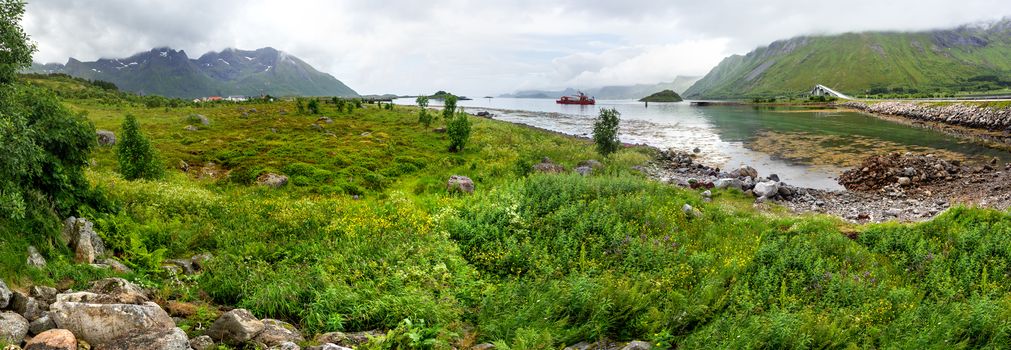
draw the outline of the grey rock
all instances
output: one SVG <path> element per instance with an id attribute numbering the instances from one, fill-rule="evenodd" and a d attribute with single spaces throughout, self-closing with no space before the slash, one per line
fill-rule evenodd
<path id="1" fill-rule="evenodd" d="M 628 344 L 621 348 L 621 350 L 649 350 L 653 347 L 650 343 L 642 341 L 633 341 L 628 343 Z"/>
<path id="2" fill-rule="evenodd" d="M 449 193 L 461 193 L 470 194 L 474 192 L 475 186 L 473 181 L 469 177 L 457 175 L 452 175 L 449 179 L 447 183 L 447 189 Z"/>
<path id="3" fill-rule="evenodd" d="M 779 184 L 771 181 L 762 182 L 755 184 L 753 191 L 756 197 L 763 197 L 770 198 L 778 194 L 779 190 Z"/>
<path id="4" fill-rule="evenodd" d="M 768 179 L 772 181 L 779 182 L 781 181 L 778 175 L 776 174 L 770 174 L 768 177 Z"/>
<path id="5" fill-rule="evenodd" d="M 65 220 L 61 238 L 75 254 L 75 261 L 79 263 L 84 263 L 89 264 L 94 263 L 96 259 L 104 255 L 105 251 L 104 243 L 93 228 L 93 223 L 85 219 L 81 218 L 70 217 Z"/>
<path id="6" fill-rule="evenodd" d="M 107 295 L 112 297 L 120 303 L 127 304 L 141 304 L 150 301 L 146 291 L 134 284 L 121 278 L 107 278 L 100 280 L 94 281 L 90 283 L 89 291 L 93 293 Z"/>
<path id="7" fill-rule="evenodd" d="M 262 330 L 254 339 L 256 342 L 261 343 L 269 347 L 279 346 L 283 342 L 302 342 L 305 340 L 300 332 L 292 325 L 286 322 L 274 319 L 264 319 L 260 321 L 265 325 Z"/>
<path id="8" fill-rule="evenodd" d="M 596 160 L 591 159 L 589 160 L 583 161 L 576 165 L 581 167 L 584 166 L 589 167 L 593 169 L 600 169 L 604 167 L 604 165 L 600 162 Z"/>
<path id="9" fill-rule="evenodd" d="M 260 175 L 257 179 L 257 184 L 263 186 L 269 187 L 276 188 L 282 187 L 288 183 L 288 176 L 272 173 L 265 173 L 267 174 Z"/>
<path id="10" fill-rule="evenodd" d="M 741 180 L 734 178 L 725 178 L 714 181 L 715 188 L 720 189 L 725 189 L 732 188 L 740 190 L 743 190 L 744 184 Z"/>
<path id="11" fill-rule="evenodd" d="M 202 124 L 203 125 L 209 125 L 210 123 L 209 118 L 203 115 L 199 114 L 192 114 L 188 117 L 188 121 Z"/>
<path id="12" fill-rule="evenodd" d="M 911 179 L 908 177 L 900 177 L 897 179 L 897 183 L 901 186 L 907 186 L 911 184 Z"/>
<path id="13" fill-rule="evenodd" d="M 37 335 L 49 330 L 54 329 L 57 327 L 55 323 L 50 316 L 48 312 L 44 312 L 42 316 L 35 320 L 29 323 L 29 333 L 32 335 Z"/>
<path id="14" fill-rule="evenodd" d="M 46 305 L 54 303 L 56 299 L 58 292 L 55 288 L 46 286 L 40 286 L 36 285 L 29 289 L 29 296 L 33 297 L 40 301 L 44 302 Z"/>
<path id="15" fill-rule="evenodd" d="M 45 307 L 39 301 L 34 298 L 19 292 L 13 292 L 10 304 L 11 309 L 24 317 L 29 321 L 34 321 L 43 315 L 43 311 L 45 311 Z"/>
<path id="16" fill-rule="evenodd" d="M 110 258 L 106 258 L 99 261 L 99 263 L 107 266 L 115 272 L 123 274 L 128 274 L 133 272 L 133 270 L 121 262 L 115 259 Z"/>
<path id="17" fill-rule="evenodd" d="M 752 167 L 745 165 L 743 165 L 738 169 L 730 173 L 736 177 L 750 177 L 754 179 L 758 178 L 758 174 L 757 170 Z"/>
<path id="18" fill-rule="evenodd" d="M 26 263 L 29 267 L 41 268 L 45 267 L 47 262 L 43 256 L 39 252 L 36 247 L 32 246 L 28 246 L 28 255 Z"/>
<path id="19" fill-rule="evenodd" d="M 288 341 L 284 341 L 286 342 L 282 342 L 277 345 L 271 347 L 267 349 L 269 350 L 299 350 L 301 349 L 296 343 Z"/>
<path id="20" fill-rule="evenodd" d="M 574 169 L 575 172 L 578 173 L 583 176 L 588 176 L 592 174 L 593 168 L 592 168 L 588 166 L 579 166 Z"/>
<path id="21" fill-rule="evenodd" d="M 20 344 L 29 331 L 29 322 L 22 316 L 14 312 L 7 311 L 7 312 L 0 313 L 0 342 Z"/>
<path id="22" fill-rule="evenodd" d="M 221 315 L 211 326 L 206 333 L 213 339 L 231 345 L 237 345 L 247 342 L 251 340 L 264 330 L 265 326 L 263 322 L 253 316 L 248 310 L 242 309 L 235 309 Z"/>
<path id="23" fill-rule="evenodd" d="M 210 336 L 202 335 L 189 340 L 190 349 L 191 348 L 194 350 L 209 350 L 213 349 L 215 345 L 213 340 Z"/>
<path id="24" fill-rule="evenodd" d="M 208 263 L 213 259 L 213 255 L 209 253 L 203 253 L 192 256 L 190 260 L 193 266 L 197 270 L 202 270 L 206 269 Z"/>
<path id="25" fill-rule="evenodd" d="M 187 131 L 198 131 L 199 129 L 199 128 L 193 125 L 186 125 L 183 129 Z"/>
<path id="26" fill-rule="evenodd" d="M 12 296 L 12 293 L 3 280 L 0 280 L 0 309 L 3 309 L 7 307 Z"/>
<path id="27" fill-rule="evenodd" d="M 97 137 L 97 141 L 100 146 L 112 146 L 116 144 L 116 137 L 113 131 L 106 130 L 96 130 Z"/>
<path id="28" fill-rule="evenodd" d="M 492 350 L 496 348 L 494 344 L 490 343 L 484 343 L 476 345 L 475 345 L 470 348 L 470 350 Z"/>
<path id="29" fill-rule="evenodd" d="M 710 198 L 712 197 L 712 193 L 710 190 L 706 190 L 701 193 L 701 196 L 704 198 Z"/>
<path id="30" fill-rule="evenodd" d="M 172 264 L 173 264 L 181 268 L 183 273 L 189 275 L 195 273 L 195 269 L 191 259 L 170 259 L 165 261 Z"/>
<path id="31" fill-rule="evenodd" d="M 77 338 L 85 341 L 93 346 L 100 347 L 122 338 L 144 333 L 170 330 L 175 327 L 174 322 L 164 310 L 154 303 L 150 302 L 138 305 L 130 304 L 98 304 L 62 301 L 58 301 L 50 307 L 50 314 L 59 328 L 66 329 L 72 332 Z"/>
<path id="32" fill-rule="evenodd" d="M 324 343 L 324 344 L 307 348 L 309 350 L 354 350 L 351 348 L 342 346 L 331 343 Z"/>
<path id="33" fill-rule="evenodd" d="M 185 333 L 182 329 L 173 327 L 169 329 L 163 329 L 151 331 L 138 332 L 119 338 L 112 342 L 105 344 L 97 348 L 101 350 L 189 350 L 190 346 L 189 341 Z"/>
<path id="34" fill-rule="evenodd" d="M 901 209 L 895 208 L 890 208 L 885 211 L 885 215 L 893 217 L 897 217 L 901 215 L 902 211 Z"/>
<path id="35" fill-rule="evenodd" d="M 700 210 L 694 208 L 690 205 L 688 204 L 684 204 L 682 208 L 683 213 L 688 217 L 691 218 L 698 218 L 702 216 L 702 214 Z"/>

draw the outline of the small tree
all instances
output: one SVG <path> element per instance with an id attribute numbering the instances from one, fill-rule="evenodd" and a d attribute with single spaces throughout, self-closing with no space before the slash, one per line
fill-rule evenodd
<path id="1" fill-rule="evenodd" d="M 471 131 L 471 122 L 465 113 L 460 112 L 447 122 L 446 132 L 450 139 L 450 151 L 455 152 L 463 150 L 467 142 L 468 142 Z"/>
<path id="2" fill-rule="evenodd" d="M 140 178 L 145 179 L 157 179 L 162 177 L 164 173 L 164 169 L 155 151 L 146 137 L 142 134 L 139 124 L 134 116 L 127 114 L 122 125 L 122 139 L 117 145 L 117 153 L 119 164 L 120 172 L 126 179 L 131 180 Z"/>
<path id="3" fill-rule="evenodd" d="M 417 96 L 416 102 L 420 108 L 419 115 L 419 123 L 423 124 L 426 128 L 430 126 L 432 119 L 431 115 L 428 114 L 427 108 L 429 104 L 429 98 L 426 96 Z"/>
<path id="4" fill-rule="evenodd" d="M 450 94 L 446 94 L 444 101 L 444 105 L 443 114 L 444 120 L 448 122 L 456 115 L 457 99 L 455 95 Z"/>
<path id="5" fill-rule="evenodd" d="M 296 108 L 297 114 L 304 114 L 305 112 L 305 105 L 302 98 L 296 98 Z"/>
<path id="6" fill-rule="evenodd" d="M 320 110 L 319 109 L 319 100 L 315 98 L 309 101 L 307 105 L 308 112 L 311 114 L 319 114 Z"/>
<path id="7" fill-rule="evenodd" d="M 599 116 L 595 119 L 593 131 L 593 137 L 598 153 L 606 157 L 619 150 L 621 144 L 618 138 L 620 114 L 615 108 L 601 110 Z"/>

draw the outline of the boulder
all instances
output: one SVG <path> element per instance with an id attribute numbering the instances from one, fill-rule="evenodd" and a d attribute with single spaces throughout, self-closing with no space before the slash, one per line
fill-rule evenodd
<path id="1" fill-rule="evenodd" d="M 687 216 L 685 217 L 694 218 L 698 218 L 702 216 L 702 214 L 700 210 L 694 208 L 690 205 L 688 204 L 684 204 L 682 208 L 683 213 Z"/>
<path id="2" fill-rule="evenodd" d="M 94 281 L 90 283 L 90 287 L 88 291 L 98 294 L 103 294 L 113 297 L 118 303 L 129 304 L 141 304 L 149 301 L 147 294 L 142 288 L 121 278 L 107 278 L 100 280 Z"/>
<path id="3" fill-rule="evenodd" d="M 173 328 L 150 331 L 138 332 L 119 338 L 112 342 L 96 346 L 94 350 L 190 350 L 190 345 L 187 336 L 182 329 L 173 327 Z"/>
<path id="4" fill-rule="evenodd" d="M 195 273 L 195 269 L 193 265 L 192 260 L 188 259 L 170 259 L 165 262 L 170 263 L 180 267 L 183 273 L 189 275 Z"/>
<path id="5" fill-rule="evenodd" d="M 104 243 L 94 230 L 91 222 L 82 218 L 69 217 L 64 223 L 62 235 L 63 242 L 67 244 L 74 253 L 76 262 L 90 264 L 105 253 L 105 248 Z"/>
<path id="6" fill-rule="evenodd" d="M 9 343 L 20 344 L 28 333 L 29 329 L 29 322 L 22 316 L 14 312 L 7 311 L 0 313 L 0 343 Z"/>
<path id="7" fill-rule="evenodd" d="M 256 181 L 258 185 L 265 186 L 273 188 L 278 188 L 284 186 L 288 183 L 288 177 L 284 175 L 281 175 L 273 173 L 267 173 L 259 176 Z"/>
<path id="8" fill-rule="evenodd" d="M 740 168 L 731 172 L 731 175 L 735 177 L 750 177 L 754 179 L 758 179 L 758 174 L 757 170 L 752 167 L 743 164 Z"/>
<path id="9" fill-rule="evenodd" d="M 108 295 L 83 291 L 81 292 L 70 292 L 57 295 L 57 302 L 63 301 L 64 302 L 89 303 L 98 304 L 114 304 L 119 303 L 116 298 Z"/>
<path id="10" fill-rule="evenodd" d="M 211 326 L 206 332 L 212 339 L 232 345 L 242 344 L 251 340 L 264 330 L 265 326 L 263 322 L 253 316 L 248 310 L 242 309 L 235 309 L 221 315 Z"/>
<path id="11" fill-rule="evenodd" d="M 34 286 L 29 289 L 29 295 L 43 302 L 47 305 L 54 303 L 56 299 L 58 292 L 55 288 L 46 286 Z"/>
<path id="12" fill-rule="evenodd" d="M 99 260 L 99 263 L 107 266 L 115 272 L 123 274 L 128 274 L 133 272 L 133 270 L 121 262 L 117 260 L 109 258 Z"/>
<path id="13" fill-rule="evenodd" d="M 212 350 L 215 346 L 213 339 L 209 336 L 205 335 L 202 335 L 189 340 L 189 344 L 191 349 L 196 350 Z"/>
<path id="14" fill-rule="evenodd" d="M 200 114 L 191 114 L 188 119 L 189 121 L 194 123 L 198 123 L 205 126 L 210 124 L 210 123 L 209 119 L 205 116 Z"/>
<path id="15" fill-rule="evenodd" d="M 592 168 L 588 166 L 579 166 L 573 170 L 583 176 L 588 176 L 592 174 L 593 168 Z"/>
<path id="16" fill-rule="evenodd" d="M 714 187 L 718 189 L 725 189 L 732 188 L 740 190 L 743 190 L 744 184 L 741 180 L 734 178 L 725 178 L 714 181 Z"/>
<path id="17" fill-rule="evenodd" d="M 33 321 L 41 317 L 46 307 L 34 298 L 19 292 L 13 292 L 9 308 L 26 318 L 29 321 Z"/>
<path id="18" fill-rule="evenodd" d="M 296 343 L 288 341 L 283 341 L 285 342 L 282 342 L 277 345 L 268 348 L 268 350 L 301 350 L 301 349 Z"/>
<path id="19" fill-rule="evenodd" d="M 149 302 L 138 305 L 130 304 L 98 304 L 63 301 L 59 300 L 50 307 L 50 314 L 58 327 L 69 330 L 79 338 L 96 347 L 106 345 L 117 340 L 143 333 L 172 330 L 175 326 L 174 322 L 165 311 L 160 308 L 156 303 Z"/>
<path id="20" fill-rule="evenodd" d="M 756 183 L 753 191 L 756 197 L 770 198 L 778 194 L 779 190 L 779 184 L 775 182 L 769 181 Z"/>
<path id="21" fill-rule="evenodd" d="M 190 260 L 191 260 L 193 267 L 197 270 L 203 270 L 207 267 L 207 263 L 212 259 L 213 259 L 213 255 L 209 253 L 203 253 L 192 256 Z"/>
<path id="22" fill-rule="evenodd" d="M 45 259 L 34 246 L 29 246 L 27 251 L 28 255 L 26 263 L 29 267 L 41 268 L 45 267 L 47 263 Z"/>
<path id="23" fill-rule="evenodd" d="M 7 307 L 12 296 L 12 293 L 3 280 L 0 280 L 0 309 L 4 309 Z"/>
<path id="24" fill-rule="evenodd" d="M 64 329 L 51 329 L 37 335 L 28 341 L 24 349 L 27 350 L 78 350 L 78 341 L 72 332 Z"/>
<path id="25" fill-rule="evenodd" d="M 556 164 L 548 157 L 543 157 L 540 163 L 534 165 L 532 169 L 537 172 L 553 174 L 562 173 L 566 170 L 563 166 Z"/>
<path id="26" fill-rule="evenodd" d="M 97 137 L 97 141 L 100 146 L 112 146 L 116 144 L 116 137 L 113 131 L 106 130 L 96 130 Z"/>
<path id="27" fill-rule="evenodd" d="M 33 321 L 29 322 L 29 333 L 33 335 L 37 335 L 57 327 L 55 323 L 50 316 L 48 311 L 45 311 L 42 316 Z"/>
<path id="28" fill-rule="evenodd" d="M 447 185 L 447 189 L 449 193 L 464 193 L 469 194 L 473 193 L 475 187 L 474 183 L 470 178 L 465 176 L 454 175 L 449 178 Z"/>
<path id="29" fill-rule="evenodd" d="M 621 350 L 649 350 L 653 347 L 650 343 L 642 341 L 633 341 L 626 344 L 623 348 L 622 346 Z"/>
<path id="30" fill-rule="evenodd" d="M 269 347 L 279 346 L 283 342 L 302 342 L 305 340 L 300 332 L 292 325 L 286 322 L 274 319 L 265 319 L 261 320 L 264 326 L 263 329 L 253 340 Z"/>
<path id="31" fill-rule="evenodd" d="M 355 347 L 368 342 L 370 337 L 379 337 L 385 335 L 385 333 L 378 331 L 366 331 L 364 332 L 355 332 L 351 333 L 335 332 L 325 333 L 317 335 L 314 340 L 318 343 L 324 344 L 328 343 L 342 348 L 349 347 Z"/>

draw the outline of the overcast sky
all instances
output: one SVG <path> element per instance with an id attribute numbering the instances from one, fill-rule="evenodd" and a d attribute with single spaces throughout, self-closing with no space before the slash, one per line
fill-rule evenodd
<path id="1" fill-rule="evenodd" d="M 441 89 L 467 95 L 494 95 L 521 89 L 579 87 L 671 81 L 676 75 L 703 75 L 727 55 L 746 52 L 770 42 L 799 35 L 871 30 L 916 30 L 953 27 L 965 23 L 994 20 L 1011 14 L 1009 0 L 810 1 L 648 0 L 601 0 L 433 1 L 401 0 L 383 1 L 151 0 L 29 0 L 24 26 L 39 48 L 35 61 L 65 63 L 68 57 L 86 60 L 123 57 L 162 46 L 185 50 L 191 58 L 228 47 L 251 49 L 270 46 L 289 53 L 338 78 L 360 93 L 429 93 Z"/>

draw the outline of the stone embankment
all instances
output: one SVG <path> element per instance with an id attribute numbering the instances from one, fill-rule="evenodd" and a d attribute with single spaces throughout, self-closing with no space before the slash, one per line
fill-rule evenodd
<path id="1" fill-rule="evenodd" d="M 839 106 L 851 108 L 874 114 L 903 117 L 915 121 L 930 122 L 993 131 L 1011 131 L 1011 108 L 999 108 L 980 106 L 971 104 L 959 103 L 943 105 L 933 105 L 924 103 L 904 102 L 886 102 L 870 103 L 853 101 L 838 104 Z"/>

